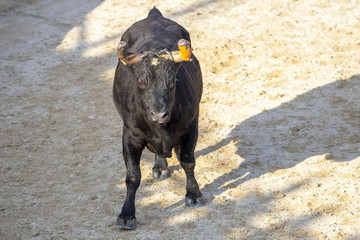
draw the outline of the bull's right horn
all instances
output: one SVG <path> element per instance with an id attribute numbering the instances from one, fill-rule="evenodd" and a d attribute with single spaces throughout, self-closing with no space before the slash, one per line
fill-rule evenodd
<path id="1" fill-rule="evenodd" d="M 124 50 L 126 45 L 127 45 L 125 41 L 120 41 L 117 47 L 117 53 L 118 57 L 123 64 L 126 65 L 127 63 L 125 61 L 125 57 Z"/>
<path id="2" fill-rule="evenodd" d="M 120 61 L 125 65 L 130 64 L 134 64 L 138 62 L 148 55 L 148 53 L 139 54 L 135 53 L 133 53 L 127 56 L 127 53 L 125 52 L 125 48 L 127 44 L 125 41 L 120 41 L 117 47 L 117 54 Z"/>

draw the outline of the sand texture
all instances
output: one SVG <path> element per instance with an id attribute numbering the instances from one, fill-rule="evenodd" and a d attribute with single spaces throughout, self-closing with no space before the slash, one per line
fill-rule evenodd
<path id="1" fill-rule="evenodd" d="M 140 0 L 61 0 L 3 0 L 0 4 L 0 198 L 0 239 L 261 239 L 360 239 L 360 1 L 292 0 L 217 0 L 150 1 Z M 157 6 L 165 16 L 178 22 L 190 32 L 195 53 L 202 67 L 204 86 L 199 125 L 200 133 L 196 151 L 197 162 L 195 173 L 206 202 L 205 207 L 189 208 L 184 206 L 185 186 L 185 174 L 175 157 L 169 160 L 171 178 L 161 181 L 152 180 L 151 171 L 155 155 L 145 150 L 141 160 L 142 180 L 136 199 L 138 226 L 134 231 L 123 231 L 116 228 L 114 223 L 125 198 L 125 167 L 122 156 L 122 122 L 112 101 L 112 82 L 117 61 L 116 46 L 125 30 L 135 22 L 144 18 L 153 6 Z"/>

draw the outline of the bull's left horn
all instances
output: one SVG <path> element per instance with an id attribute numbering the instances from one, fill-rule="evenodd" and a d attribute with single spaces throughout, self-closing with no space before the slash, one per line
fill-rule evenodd
<path id="1" fill-rule="evenodd" d="M 168 55 L 163 55 L 162 57 L 173 60 L 173 61 L 178 62 L 186 61 L 190 61 L 192 60 L 191 55 L 192 50 L 194 50 L 191 47 L 190 42 L 184 39 L 180 39 L 178 42 L 178 47 L 180 51 L 172 51 L 170 52 L 170 56 Z"/>

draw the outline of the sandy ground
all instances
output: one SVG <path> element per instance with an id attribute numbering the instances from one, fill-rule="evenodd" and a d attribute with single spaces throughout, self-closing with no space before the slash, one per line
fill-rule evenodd
<path id="1" fill-rule="evenodd" d="M 351 240 L 360 239 L 360 4 L 357 0 L 328 1 L 324 0 L 285 1 L 239 0 L 168 1 L 120 0 L 27 0 L 17 1 L 3 0 L 0 4 L 0 128 L 0 239 L 344 239 Z M 163 181 L 152 181 L 151 172 L 154 155 L 145 150 L 141 164 L 143 179 L 137 195 L 137 208 L 138 228 L 133 231 L 122 231 L 113 226 L 125 197 L 125 169 L 121 152 L 122 122 L 112 102 L 112 82 L 117 59 L 115 49 L 121 35 L 132 23 L 146 17 L 148 11 L 155 5 L 168 17 L 183 25 L 190 32 L 195 52 L 201 63 L 204 79 L 204 95 L 201 103 L 200 134 L 196 152 L 197 159 L 196 176 L 206 200 L 206 206 L 194 209 L 184 207 L 185 175 L 176 159 L 169 159 L 171 177 Z"/>

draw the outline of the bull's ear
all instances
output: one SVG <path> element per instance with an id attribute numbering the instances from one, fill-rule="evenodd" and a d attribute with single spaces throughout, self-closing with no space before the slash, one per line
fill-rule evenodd
<path id="1" fill-rule="evenodd" d="M 148 53 L 139 54 L 135 53 L 129 54 L 125 51 L 126 44 L 127 45 L 125 41 L 120 41 L 117 47 L 117 54 L 119 59 L 124 65 L 131 64 L 135 64 L 142 60 L 142 59 L 148 55 Z"/>

